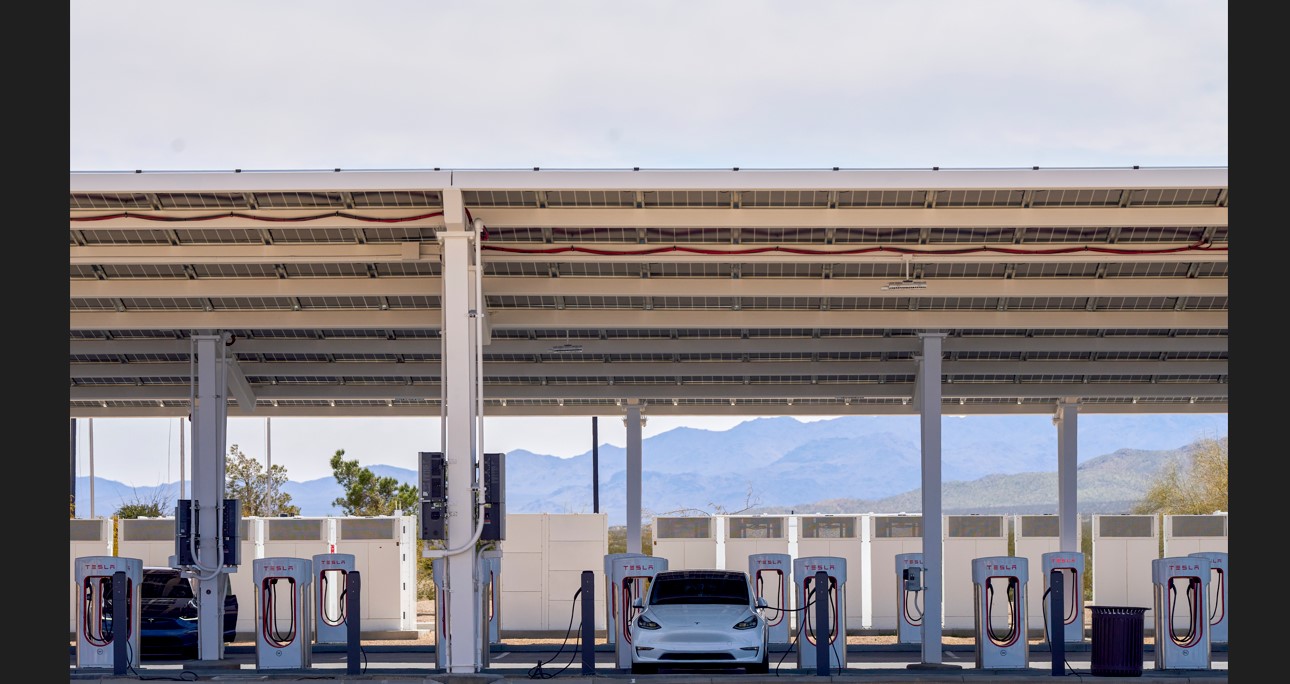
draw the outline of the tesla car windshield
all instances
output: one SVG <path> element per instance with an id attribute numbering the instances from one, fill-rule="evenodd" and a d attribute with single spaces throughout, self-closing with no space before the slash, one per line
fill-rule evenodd
<path id="1" fill-rule="evenodd" d="M 140 590 L 140 599 L 160 599 L 193 598 L 194 596 L 189 578 L 184 577 L 174 570 L 155 570 L 149 569 L 144 573 Z"/>
<path id="2" fill-rule="evenodd" d="M 715 604 L 748 605 L 750 601 L 747 582 L 741 574 L 724 572 L 691 572 L 675 576 L 661 575 L 652 582 L 649 603 L 652 606 L 684 604 Z"/>

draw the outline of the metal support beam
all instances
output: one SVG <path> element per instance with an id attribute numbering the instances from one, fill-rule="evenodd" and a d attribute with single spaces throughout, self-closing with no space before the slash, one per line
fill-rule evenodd
<path id="1" fill-rule="evenodd" d="M 1066 552 L 1077 552 L 1081 550 L 1078 541 L 1079 520 L 1077 502 L 1077 476 L 1078 460 L 1077 439 L 1078 435 L 1077 424 L 1079 405 L 1077 400 L 1068 398 L 1058 402 L 1053 421 L 1057 428 L 1058 438 L 1058 496 L 1059 550 Z M 1076 586 L 1071 591 L 1082 590 Z"/>
<path id="2" fill-rule="evenodd" d="M 192 506 L 196 518 L 199 543 L 195 558 L 197 566 L 187 569 L 196 575 L 198 602 L 198 659 L 204 661 L 221 660 L 224 652 L 223 631 L 223 597 L 227 587 L 220 534 L 225 487 L 227 396 L 226 333 L 198 333 L 192 336 L 192 352 L 195 359 L 196 385 L 192 390 L 194 401 L 191 426 L 192 462 Z"/>
<path id="3" fill-rule="evenodd" d="M 943 333 L 921 333 L 922 348 L 916 384 L 920 424 L 922 461 L 921 478 L 922 544 L 926 576 L 924 597 L 925 601 L 921 649 L 923 664 L 942 664 L 943 570 L 942 533 L 941 410 L 941 374 Z"/>
<path id="4" fill-rule="evenodd" d="M 626 416 L 624 420 L 626 428 L 626 509 L 627 522 L 626 531 L 626 550 L 630 553 L 642 553 L 641 535 L 642 501 L 642 452 L 641 437 L 643 421 L 639 399 L 626 399 Z"/>

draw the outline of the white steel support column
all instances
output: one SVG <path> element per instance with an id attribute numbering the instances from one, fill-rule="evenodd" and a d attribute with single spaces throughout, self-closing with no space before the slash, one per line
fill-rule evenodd
<path id="1" fill-rule="evenodd" d="M 1078 535 L 1079 520 L 1077 502 L 1077 444 L 1078 400 L 1068 398 L 1058 402 L 1053 420 L 1057 428 L 1058 436 L 1058 510 L 1060 551 L 1079 552 Z"/>
<path id="2" fill-rule="evenodd" d="M 442 251 L 442 442 L 447 465 L 447 549 L 454 551 L 435 562 L 447 562 L 446 586 L 449 620 L 447 669 L 449 673 L 475 673 L 481 668 L 481 653 L 475 641 L 481 633 L 477 611 L 476 538 L 474 476 L 476 453 L 476 338 L 474 334 L 477 312 L 474 305 L 474 234 L 466 224 L 461 191 L 450 187 L 443 194 L 446 229 L 438 235 Z"/>
<path id="3" fill-rule="evenodd" d="M 943 570 L 942 536 L 941 405 L 942 393 L 941 389 L 942 349 L 945 333 L 920 333 L 921 347 L 916 383 L 916 399 L 920 417 L 921 449 L 921 488 L 922 548 L 925 570 L 924 611 L 921 649 L 922 664 L 942 664 Z"/>
<path id="4" fill-rule="evenodd" d="M 641 531 L 642 505 L 642 420 L 639 399 L 627 399 L 626 404 L 626 415 L 625 419 L 626 433 L 626 549 L 627 553 L 642 553 Z"/>
<path id="5" fill-rule="evenodd" d="M 192 464 L 192 506 L 197 525 L 198 544 L 195 556 L 196 565 L 188 569 L 198 578 L 198 645 L 199 661 L 222 660 L 224 650 L 223 633 L 223 605 L 227 582 L 224 572 L 221 536 L 223 502 L 225 494 L 226 462 L 225 444 L 227 409 L 227 333 L 192 334 L 192 347 L 196 369 L 191 422 Z"/>

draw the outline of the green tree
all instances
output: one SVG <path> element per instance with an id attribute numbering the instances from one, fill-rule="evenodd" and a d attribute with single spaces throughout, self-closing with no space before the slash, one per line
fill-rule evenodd
<path id="1" fill-rule="evenodd" d="M 1228 510 L 1228 439 L 1203 438 L 1189 446 L 1187 456 L 1184 460 L 1169 462 L 1150 485 L 1142 500 L 1132 508 L 1132 512 L 1138 514 L 1183 515 L 1205 515 Z"/>
<path id="2" fill-rule="evenodd" d="M 283 491 L 283 486 L 287 481 L 286 468 L 280 465 L 274 465 L 267 472 L 258 461 L 245 455 L 236 444 L 230 445 L 225 467 L 226 472 L 225 493 L 228 498 L 238 498 L 241 503 L 241 516 L 246 517 L 255 516 L 300 515 L 299 507 L 291 504 L 291 495 Z"/>
<path id="3" fill-rule="evenodd" d="M 344 491 L 344 495 L 333 500 L 332 504 L 340 507 L 345 516 L 392 516 L 395 510 L 401 510 L 406 514 L 415 515 L 418 509 L 419 493 L 417 487 L 399 482 L 395 477 L 377 476 L 367 468 L 360 466 L 357 460 L 344 460 L 345 451 L 339 448 L 329 461 L 335 478 Z"/>

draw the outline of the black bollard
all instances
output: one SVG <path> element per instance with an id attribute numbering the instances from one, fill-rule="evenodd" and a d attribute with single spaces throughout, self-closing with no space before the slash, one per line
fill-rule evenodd
<path id="1" fill-rule="evenodd" d="M 361 578 L 358 570 L 346 573 L 345 596 L 346 652 L 346 674 L 360 674 L 360 642 Z"/>
<path id="2" fill-rule="evenodd" d="M 814 578 L 815 586 L 815 596 L 814 603 L 816 619 L 816 676 L 828 676 L 830 672 L 830 609 L 829 596 L 830 590 L 828 574 L 824 571 L 817 571 Z"/>
<path id="3" fill-rule="evenodd" d="M 1055 568 L 1050 571 L 1049 580 L 1049 623 L 1048 627 L 1050 636 L 1051 676 L 1064 676 L 1064 668 L 1065 654 L 1064 650 L 1065 638 L 1064 598 L 1063 575 L 1059 569 Z"/>
<path id="4" fill-rule="evenodd" d="M 126 572 L 118 571 L 113 574 L 112 585 L 112 636 L 113 658 L 113 675 L 126 675 L 128 663 L 128 657 L 127 648 L 129 640 L 128 634 L 131 627 L 128 623 L 130 619 L 129 592 L 127 588 Z"/>
<path id="5" fill-rule="evenodd" d="M 580 637 L 581 641 L 581 674 L 586 675 L 595 675 L 595 662 L 594 647 L 595 634 L 594 571 L 583 570 L 580 577 L 581 625 Z"/>

